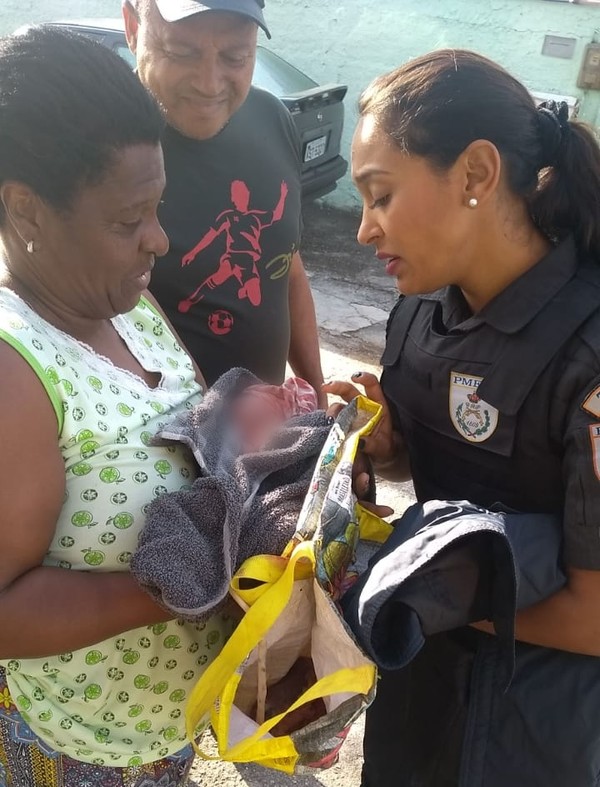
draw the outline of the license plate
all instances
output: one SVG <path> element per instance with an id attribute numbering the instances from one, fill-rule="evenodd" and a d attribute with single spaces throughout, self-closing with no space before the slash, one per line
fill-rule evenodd
<path id="1" fill-rule="evenodd" d="M 326 135 L 310 141 L 306 145 L 304 155 L 304 162 L 310 162 L 322 156 L 326 152 L 327 144 L 327 137 Z"/>

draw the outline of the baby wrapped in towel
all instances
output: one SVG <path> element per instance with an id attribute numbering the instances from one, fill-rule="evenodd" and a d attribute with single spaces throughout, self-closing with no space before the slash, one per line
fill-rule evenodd
<path id="1" fill-rule="evenodd" d="M 145 526 L 130 567 L 139 582 L 158 602 L 182 619 L 201 620 L 209 616 L 226 599 L 231 578 L 244 560 L 255 554 L 280 554 L 292 535 L 319 455 L 331 426 L 331 420 L 318 407 L 316 391 L 302 379 L 292 378 L 280 386 L 265 385 L 247 370 L 233 369 L 218 379 L 201 403 L 166 426 L 156 437 L 159 442 L 182 442 L 194 453 L 201 474 L 189 488 L 162 495 L 149 505 Z"/>

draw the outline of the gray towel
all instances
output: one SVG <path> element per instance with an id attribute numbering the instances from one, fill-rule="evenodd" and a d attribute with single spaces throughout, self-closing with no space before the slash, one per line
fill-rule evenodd
<path id="1" fill-rule="evenodd" d="M 292 535 L 320 452 L 331 427 L 325 413 L 319 411 L 296 417 L 285 422 L 262 453 L 237 456 L 237 441 L 228 412 L 232 399 L 246 387 L 261 382 L 247 370 L 233 369 L 217 380 L 200 405 L 181 415 L 157 435 L 158 442 L 179 441 L 191 449 L 203 473 L 193 484 L 190 490 L 164 494 L 150 505 L 138 547 L 132 559 L 131 569 L 138 582 L 162 605 L 180 617 L 196 621 L 208 617 L 226 599 L 230 580 L 243 561 L 256 554 L 280 554 Z"/>

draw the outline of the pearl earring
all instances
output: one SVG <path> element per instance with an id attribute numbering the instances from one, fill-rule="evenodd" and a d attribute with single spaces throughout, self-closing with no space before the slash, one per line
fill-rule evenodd
<path id="1" fill-rule="evenodd" d="M 471 198 L 468 203 L 469 207 L 474 209 L 475 208 L 478 206 L 478 200 L 475 198 Z"/>
<path id="2" fill-rule="evenodd" d="M 33 254 L 35 251 L 35 244 L 33 240 L 30 240 L 26 245 L 26 249 L 29 254 Z"/>

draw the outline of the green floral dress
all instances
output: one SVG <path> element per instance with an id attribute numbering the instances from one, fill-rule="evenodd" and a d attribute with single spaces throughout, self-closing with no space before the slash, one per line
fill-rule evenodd
<path id="1" fill-rule="evenodd" d="M 14 347 L 31 366 L 46 389 L 57 415 L 58 441 L 65 462 L 66 492 L 64 503 L 44 564 L 79 571 L 126 571 L 143 524 L 146 507 L 158 495 L 188 487 L 195 474 L 195 465 L 185 447 L 158 447 L 151 444 L 154 433 L 184 407 L 191 407 L 202 397 L 190 360 L 154 308 L 144 298 L 131 313 L 114 317 L 113 326 L 144 369 L 162 374 L 158 387 L 151 389 L 140 377 L 115 367 L 111 362 L 44 321 L 11 291 L 0 287 L 0 338 Z M 88 648 L 40 659 L 2 661 L 11 699 L 24 720 L 49 748 L 80 761 L 113 767 L 132 767 L 173 755 L 186 745 L 184 710 L 189 693 L 208 663 L 218 654 L 228 626 L 219 616 L 202 626 L 176 621 L 132 630 Z M 23 483 L 37 483 L 33 477 Z"/>

